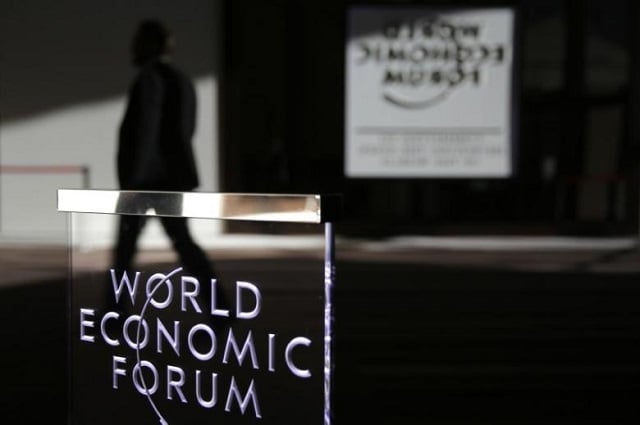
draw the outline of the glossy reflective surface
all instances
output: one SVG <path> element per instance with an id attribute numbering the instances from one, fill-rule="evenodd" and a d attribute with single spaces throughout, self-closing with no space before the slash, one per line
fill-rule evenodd
<path id="1" fill-rule="evenodd" d="M 222 193 L 129 191 L 95 190 L 58 190 L 58 211 L 93 213 L 180 217 L 281 222 L 310 223 L 318 223 L 335 220 L 338 215 L 338 197 L 327 195 L 290 195 Z"/>

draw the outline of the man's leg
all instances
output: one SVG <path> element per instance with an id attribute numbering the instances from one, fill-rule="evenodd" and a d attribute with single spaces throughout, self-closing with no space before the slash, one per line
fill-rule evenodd
<path id="1" fill-rule="evenodd" d="M 119 226 L 113 261 L 113 266 L 118 272 L 129 271 L 133 263 L 133 259 L 135 255 L 138 237 L 146 221 L 146 217 L 133 215 L 122 215 L 120 218 Z"/>
<path id="2" fill-rule="evenodd" d="M 216 277 L 214 270 L 211 263 L 202 249 L 193 239 L 188 228 L 187 219 L 183 218 L 167 217 L 161 217 L 161 222 L 175 249 L 179 256 L 182 263 L 187 271 L 199 279 L 210 279 Z"/>

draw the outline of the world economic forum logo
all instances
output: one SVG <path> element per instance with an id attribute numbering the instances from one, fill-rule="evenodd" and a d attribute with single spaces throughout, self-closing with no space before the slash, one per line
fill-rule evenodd
<path id="1" fill-rule="evenodd" d="M 379 72 L 379 80 L 383 98 L 388 102 L 399 107 L 411 109 L 427 108 L 444 101 L 455 90 L 465 86 L 478 87 L 483 83 L 490 68 L 503 65 L 505 61 L 507 47 L 504 42 L 483 41 L 485 29 L 480 23 L 474 23 L 471 16 L 454 21 L 440 16 L 434 16 L 408 21 L 394 21 L 385 23 L 381 31 L 382 36 L 365 39 L 356 45 L 355 65 L 360 66 L 374 65 Z"/>
<path id="2" fill-rule="evenodd" d="M 78 319 L 80 343 L 86 347 L 105 347 L 109 352 L 109 361 L 96 367 L 109 369 L 110 382 L 97 383 L 116 392 L 133 389 L 145 400 L 161 425 L 168 425 L 169 420 L 162 410 L 163 405 L 175 403 L 209 411 L 216 407 L 226 414 L 238 414 L 259 419 L 263 416 L 260 393 L 260 379 L 276 373 L 290 376 L 307 382 L 314 372 L 308 365 L 294 359 L 294 354 L 308 350 L 313 341 L 307 336 L 282 336 L 274 329 L 267 330 L 260 323 L 260 316 L 265 303 L 258 283 L 245 281 L 235 281 L 232 306 L 225 305 L 218 280 L 213 278 L 202 281 L 185 273 L 179 267 L 167 273 L 150 273 L 109 270 L 109 298 L 113 301 L 110 308 L 91 305 L 81 305 L 76 312 Z M 250 377 L 243 380 L 236 379 L 236 372 Z M 230 324 L 242 322 L 239 330 Z"/>

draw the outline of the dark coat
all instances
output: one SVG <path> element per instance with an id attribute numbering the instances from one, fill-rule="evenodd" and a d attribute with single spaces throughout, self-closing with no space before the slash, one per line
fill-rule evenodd
<path id="1" fill-rule="evenodd" d="M 174 67 L 166 63 L 157 61 L 142 68 L 130 90 L 126 112 L 120 128 L 117 158 L 117 168 L 120 187 L 125 190 L 159 190 L 190 191 L 198 186 L 198 179 L 191 142 L 195 127 L 196 101 L 194 88 L 190 80 Z"/>

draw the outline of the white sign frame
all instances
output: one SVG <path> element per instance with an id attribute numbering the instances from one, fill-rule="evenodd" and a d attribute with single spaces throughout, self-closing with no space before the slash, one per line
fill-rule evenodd
<path id="1" fill-rule="evenodd" d="M 348 9 L 347 24 L 345 98 L 345 175 L 351 178 L 507 178 L 513 174 L 514 135 L 514 113 L 513 102 L 515 33 L 516 11 L 512 7 L 454 8 L 371 6 L 355 6 Z"/>

